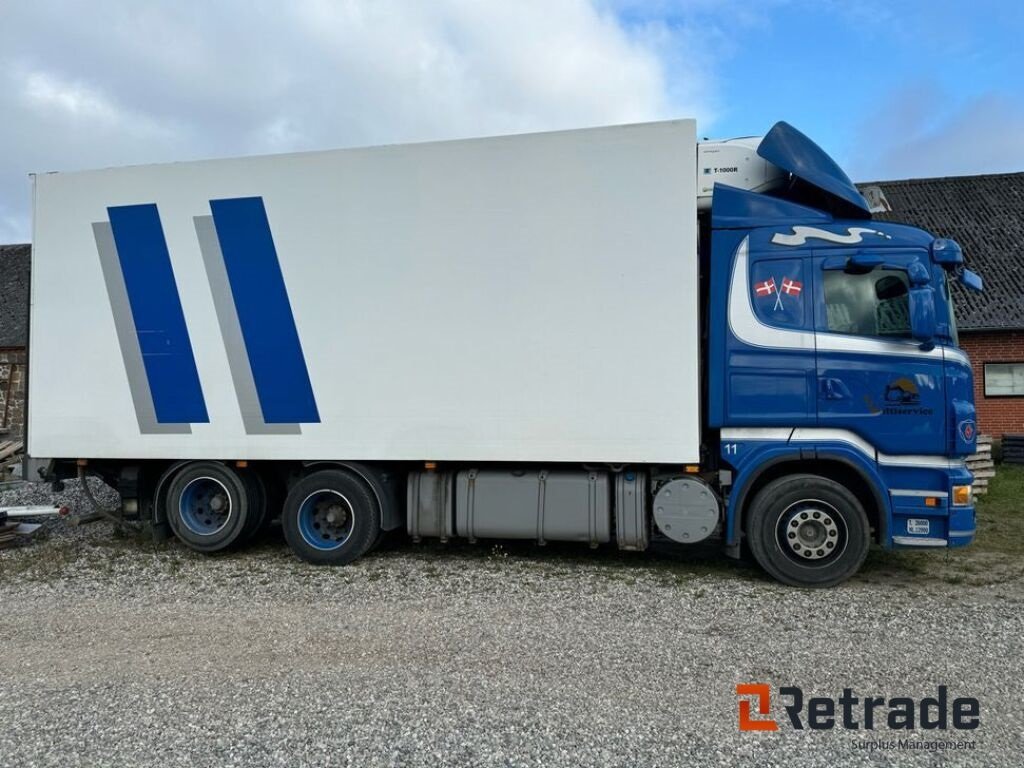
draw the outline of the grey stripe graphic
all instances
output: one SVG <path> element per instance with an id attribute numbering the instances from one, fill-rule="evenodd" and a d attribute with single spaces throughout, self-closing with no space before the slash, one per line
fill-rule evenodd
<path id="1" fill-rule="evenodd" d="M 212 216 L 198 216 L 193 219 L 228 360 L 229 366 L 245 429 L 247 434 L 271 434 L 292 435 L 301 433 L 300 424 L 265 424 L 232 294 L 229 281 Z"/>
<path id="2" fill-rule="evenodd" d="M 124 365 L 139 428 L 142 434 L 190 434 L 192 429 L 189 424 L 158 423 L 145 369 L 119 259 L 110 222 L 93 222 L 92 227 Z"/>

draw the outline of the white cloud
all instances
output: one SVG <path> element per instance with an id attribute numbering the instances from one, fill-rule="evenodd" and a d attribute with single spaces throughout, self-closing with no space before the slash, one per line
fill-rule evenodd
<path id="1" fill-rule="evenodd" d="M 117 118 L 116 112 L 110 104 L 99 95 L 80 85 L 60 82 L 50 75 L 42 72 L 31 72 L 25 80 L 24 94 L 32 105 L 41 109 L 52 109 L 63 110 L 73 116 L 82 116 L 104 122 L 110 122 Z"/>
<path id="2" fill-rule="evenodd" d="M 127 0 L 88 4 L 36 0 L 4 5 L 0 39 L 0 242 L 28 239 L 28 172 L 522 131 L 684 116 L 709 117 L 711 74 L 707 55 L 679 56 L 680 48 L 697 50 L 681 28 L 625 28 L 607 5 L 594 0 L 299 0 L 286 4 L 260 0 L 188 3 Z"/>

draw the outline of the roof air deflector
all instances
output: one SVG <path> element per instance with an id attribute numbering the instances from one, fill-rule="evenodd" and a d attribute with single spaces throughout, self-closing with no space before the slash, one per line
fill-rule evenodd
<path id="1" fill-rule="evenodd" d="M 797 179 L 835 198 L 844 213 L 856 218 L 871 218 L 870 206 L 845 173 L 830 156 L 805 135 L 783 120 L 774 125 L 759 145 L 757 154 L 772 164 L 790 173 Z"/>

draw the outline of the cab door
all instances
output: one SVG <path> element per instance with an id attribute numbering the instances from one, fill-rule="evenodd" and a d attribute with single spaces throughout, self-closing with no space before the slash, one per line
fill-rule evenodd
<path id="1" fill-rule="evenodd" d="M 725 347 L 725 423 L 730 425 L 813 426 L 817 418 L 815 403 L 815 365 L 813 315 L 811 311 L 811 251 L 748 250 L 748 241 L 744 241 L 736 253 L 729 298 L 727 341 Z"/>
<path id="2" fill-rule="evenodd" d="M 943 360 L 940 348 L 923 349 L 911 336 L 909 297 L 910 282 L 906 268 L 915 260 L 928 258 L 926 252 L 859 251 L 863 256 L 876 256 L 880 266 L 863 273 L 849 273 L 845 267 L 852 252 L 831 250 L 815 253 L 816 291 L 815 312 L 815 333 L 817 352 L 817 410 L 819 427 L 852 431 L 886 454 L 940 454 L 945 452 L 945 425 Z"/>

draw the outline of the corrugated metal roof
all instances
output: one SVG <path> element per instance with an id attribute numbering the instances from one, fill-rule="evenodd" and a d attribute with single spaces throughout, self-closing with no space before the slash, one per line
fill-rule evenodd
<path id="1" fill-rule="evenodd" d="M 31 250 L 29 245 L 0 245 L 0 348 L 27 346 L 28 336 L 30 257 Z"/>
<path id="2" fill-rule="evenodd" d="M 963 249 L 967 266 L 983 276 L 986 290 L 980 295 L 955 286 L 954 294 L 960 330 L 1024 330 L 1024 173 L 1001 174 L 888 181 L 857 184 L 862 192 L 873 186 L 880 189 L 891 211 L 875 212 L 875 219 L 905 223 L 924 229 L 937 236 L 955 239 Z M 872 200 L 876 193 L 865 193 Z"/>

